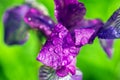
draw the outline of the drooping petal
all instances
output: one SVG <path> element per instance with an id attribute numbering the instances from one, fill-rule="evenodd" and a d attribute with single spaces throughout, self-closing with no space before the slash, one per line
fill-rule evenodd
<path id="1" fill-rule="evenodd" d="M 101 28 L 103 24 L 102 21 L 98 20 L 100 19 L 97 19 L 93 20 L 85 20 L 81 21 L 80 25 L 70 29 L 70 32 L 74 34 L 74 38 L 76 46 L 82 46 L 86 44 L 92 43 L 96 36 L 97 36 L 98 32 Z"/>
<path id="2" fill-rule="evenodd" d="M 108 57 L 110 57 L 111 59 L 113 52 L 113 44 L 114 40 L 112 39 L 100 39 L 100 43 L 105 52 L 107 53 Z"/>
<path id="3" fill-rule="evenodd" d="M 38 10 L 34 8 L 31 8 L 26 15 L 24 19 L 26 23 L 30 25 L 32 29 L 33 28 L 37 29 L 41 31 L 47 36 L 49 36 L 51 33 L 52 28 L 56 25 L 55 24 L 53 20 L 49 17 L 45 15 L 41 12 Z"/>
<path id="4" fill-rule="evenodd" d="M 76 47 L 73 40 L 72 39 L 72 38 L 68 31 L 65 27 L 60 24 L 58 24 L 58 26 L 57 24 L 52 32 L 51 36 L 50 36 L 45 44 L 41 50 L 39 56 L 38 54 L 37 60 L 38 60 L 44 64 L 51 67 L 55 69 L 62 68 L 60 67 L 65 66 L 69 65 L 74 58 L 78 53 L 79 52 L 79 48 L 76 48 Z"/>
<path id="5" fill-rule="evenodd" d="M 104 39 L 113 39 L 120 38 L 120 7 L 119 9 L 115 11 L 108 21 L 107 21 L 103 27 L 100 31 L 98 35 L 99 38 Z"/>
<path id="6" fill-rule="evenodd" d="M 25 15 L 29 9 L 29 6 L 27 5 L 20 5 L 22 6 L 17 6 L 13 8 L 8 9 L 5 13 L 3 17 L 4 27 L 4 31 L 5 35 L 4 33 L 4 39 L 5 43 L 9 45 L 18 44 L 23 44 L 28 38 L 28 32 L 27 34 L 28 26 L 24 23 L 24 19 L 23 19 Z"/>
<path id="7" fill-rule="evenodd" d="M 78 0 L 54 0 L 56 6 L 55 11 L 55 15 L 59 23 L 60 23 L 65 26 L 65 27 L 69 29 L 69 28 L 74 27 L 82 20 L 86 12 L 86 10 L 83 3 L 78 2 Z"/>

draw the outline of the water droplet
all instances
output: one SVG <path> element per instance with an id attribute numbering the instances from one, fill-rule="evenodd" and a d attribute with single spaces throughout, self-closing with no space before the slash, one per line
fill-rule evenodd
<path id="1" fill-rule="evenodd" d="M 64 49 L 63 52 L 65 54 L 69 54 L 69 50 L 68 49 Z"/>
<path id="2" fill-rule="evenodd" d="M 55 40 L 53 40 L 53 44 L 56 45 L 57 43 L 57 41 Z"/>
<path id="3" fill-rule="evenodd" d="M 50 24 L 52 24 L 52 21 L 50 20 L 47 22 Z"/>
<path id="4" fill-rule="evenodd" d="M 88 39 L 85 37 L 84 36 L 81 40 L 81 44 L 84 45 L 88 43 Z"/>
<path id="5" fill-rule="evenodd" d="M 54 53 L 58 53 L 57 47 L 54 51 L 56 52 Z"/>
<path id="6" fill-rule="evenodd" d="M 28 21 L 31 21 L 32 20 L 31 17 L 28 17 Z"/>
<path id="7" fill-rule="evenodd" d="M 54 51 L 55 51 L 55 53 L 59 54 L 61 51 L 61 47 L 56 47 Z"/>
<path id="8" fill-rule="evenodd" d="M 74 47 L 72 47 L 68 50 L 72 53 L 75 53 L 76 52 L 76 48 Z"/>
<path id="9" fill-rule="evenodd" d="M 67 60 L 63 60 L 62 65 L 63 66 L 67 65 Z"/>
<path id="10" fill-rule="evenodd" d="M 47 50 L 52 51 L 53 51 L 53 48 L 50 48 Z"/>
<path id="11" fill-rule="evenodd" d="M 59 34 L 60 39 L 61 38 L 65 37 L 64 36 L 64 35 L 61 31 Z"/>
<path id="12" fill-rule="evenodd" d="M 54 39 L 52 43 L 54 44 L 52 45 L 58 45 L 62 42 L 57 38 L 55 39 Z"/>

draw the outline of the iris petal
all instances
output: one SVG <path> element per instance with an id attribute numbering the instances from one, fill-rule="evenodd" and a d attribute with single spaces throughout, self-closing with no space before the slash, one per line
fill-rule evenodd
<path id="1" fill-rule="evenodd" d="M 120 7 L 119 9 L 115 11 L 108 21 L 107 21 L 103 27 L 100 31 L 98 35 L 99 38 L 104 39 L 113 39 L 120 38 Z"/>
<path id="2" fill-rule="evenodd" d="M 102 47 L 107 54 L 109 58 L 110 57 L 111 59 L 113 52 L 113 44 L 114 40 L 112 39 L 100 39 L 100 42 Z"/>
<path id="3" fill-rule="evenodd" d="M 25 15 L 29 9 L 29 6 L 27 5 L 20 5 L 22 6 L 17 6 L 13 8 L 7 10 L 4 15 L 3 19 L 4 25 L 4 29 L 5 35 L 4 39 L 5 43 L 9 45 L 18 44 L 23 44 L 28 38 L 28 32 L 27 34 L 28 26 L 24 23 L 24 19 L 23 19 Z"/>
<path id="4" fill-rule="evenodd" d="M 56 25 L 55 24 L 53 20 L 49 17 L 43 14 L 43 13 L 36 9 L 35 8 L 31 8 L 27 13 L 24 19 L 26 23 L 30 25 L 31 27 L 31 28 L 40 30 L 41 31 L 47 36 L 49 36 L 51 33 L 52 28 Z"/>
<path id="5" fill-rule="evenodd" d="M 59 23 L 56 27 L 55 25 L 54 31 L 53 29 L 52 33 L 45 44 L 40 52 L 40 53 L 37 58 L 37 60 L 38 60 L 44 64 L 53 68 L 56 69 L 60 68 L 60 67 L 69 65 L 74 58 L 78 53 L 79 52 L 79 48 L 76 47 L 73 40 L 72 39 L 72 38 L 68 31 L 65 27 L 60 24 Z"/>
<path id="6" fill-rule="evenodd" d="M 103 24 L 101 20 L 97 19 L 93 20 L 83 20 L 80 24 L 80 25 L 70 29 L 70 32 L 74 34 L 75 45 L 78 46 L 82 46 L 86 44 L 92 43 L 95 38 L 97 35 L 97 34 L 101 28 Z"/>
<path id="7" fill-rule="evenodd" d="M 83 3 L 81 3 L 76 0 L 54 0 L 55 2 L 56 7 L 55 10 L 55 15 L 58 21 L 58 23 L 60 23 L 65 26 L 65 27 L 69 29 L 70 28 L 76 26 L 83 18 L 86 12 L 86 10 Z"/>
<path id="8" fill-rule="evenodd" d="M 91 37 L 95 32 L 95 30 L 93 29 L 81 29 L 77 30 L 76 28 L 75 33 L 75 42 L 76 46 L 80 46 L 80 47 L 86 44 L 88 44 L 89 40 Z"/>

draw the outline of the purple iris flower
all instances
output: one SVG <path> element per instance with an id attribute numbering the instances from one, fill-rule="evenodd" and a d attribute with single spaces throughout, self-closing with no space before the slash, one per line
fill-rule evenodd
<path id="1" fill-rule="evenodd" d="M 77 56 L 79 52 L 81 47 L 87 44 L 92 44 L 94 40 L 97 36 L 100 40 L 100 42 L 103 48 L 110 58 L 112 54 L 113 39 L 120 38 L 120 29 L 119 31 L 120 23 L 120 9 L 117 10 L 108 21 L 104 24 L 101 20 L 97 19 L 92 20 L 88 20 L 84 18 L 86 12 L 86 8 L 85 8 L 83 3 L 78 2 L 78 0 L 54 0 L 55 4 L 55 15 L 57 19 L 57 23 L 54 22 L 51 18 L 46 15 L 41 11 L 35 8 L 31 7 L 27 5 L 24 5 L 17 7 L 11 9 L 6 12 L 4 17 L 5 35 L 5 42 L 8 44 L 23 44 L 27 39 L 27 32 L 29 28 L 24 22 L 26 22 L 32 29 L 36 29 L 44 33 L 44 34 L 47 38 L 46 42 L 43 46 L 37 58 L 38 61 L 42 62 L 45 66 L 41 67 L 40 72 L 40 78 L 44 78 L 43 71 L 46 71 L 46 66 L 49 73 L 50 71 L 50 73 L 49 77 L 58 80 L 65 80 L 69 79 L 76 80 L 82 80 L 82 74 L 77 74 L 80 72 L 76 67 L 75 60 L 76 62 L 76 56 Z M 51 73 L 53 75 L 50 77 Z M 25 20 L 23 22 L 23 17 L 24 19 Z M 47 80 L 48 76 L 46 76 Z"/>
<path id="2" fill-rule="evenodd" d="M 84 19 L 84 16 L 86 12 L 86 10 L 83 3 L 81 3 L 76 0 L 54 0 L 55 2 L 56 7 L 55 10 L 55 14 L 58 22 L 59 23 L 55 25 L 53 29 L 52 27 L 52 32 L 49 36 L 46 42 L 41 50 L 39 56 L 38 54 L 37 60 L 38 60 L 47 66 L 49 66 L 56 70 L 56 74 L 61 77 L 67 76 L 69 74 L 75 75 L 76 71 L 76 66 L 71 64 L 78 54 L 81 47 L 86 44 L 91 43 L 92 43 L 94 39 L 97 35 L 103 24 L 99 19 L 92 20 L 88 20 Z"/>
<path id="3" fill-rule="evenodd" d="M 108 22 L 104 24 L 101 20 L 97 19 L 93 20 L 88 20 L 84 19 L 84 16 L 86 12 L 86 10 L 83 4 L 84 3 L 81 3 L 76 0 L 54 0 L 56 6 L 55 9 L 55 15 L 57 19 L 58 22 L 52 31 L 46 42 L 41 50 L 39 56 L 38 54 L 37 60 L 38 60 L 44 64 L 51 67 L 56 70 L 56 74 L 59 76 L 63 77 L 69 75 L 67 74 L 71 74 L 74 75 L 76 70 L 75 69 L 75 65 L 71 65 L 73 66 L 71 70 L 69 69 L 72 61 L 78 54 L 80 49 L 83 45 L 92 43 L 96 36 L 97 38 L 97 36 L 101 39 L 112 39 L 119 38 L 119 30 L 120 18 L 119 20 L 120 11 L 119 9 L 114 13 Z M 113 41 L 113 40 L 101 40 L 101 44 L 103 48 L 108 55 L 110 57 L 111 57 L 112 51 L 111 52 Z M 109 43 L 108 45 L 109 41 L 111 42 L 110 45 Z M 106 45 L 103 44 L 106 43 Z M 70 71 L 73 70 L 72 72 Z M 113 36 L 110 36 L 111 35 Z"/>

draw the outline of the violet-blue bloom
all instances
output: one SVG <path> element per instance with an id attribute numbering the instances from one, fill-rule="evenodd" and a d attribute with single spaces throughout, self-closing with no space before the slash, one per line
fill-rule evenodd
<path id="1" fill-rule="evenodd" d="M 7 10 L 4 15 L 3 17 L 4 27 L 4 34 L 5 32 L 4 36 L 5 34 L 4 39 L 5 43 L 9 45 L 18 44 L 22 44 L 28 39 L 28 35 L 27 31 L 29 27 L 28 28 L 27 24 L 25 24 L 23 19 L 26 13 L 29 9 L 30 7 L 27 5 L 20 5 L 22 6 L 17 6 L 13 8 Z"/>
<path id="2" fill-rule="evenodd" d="M 26 38 L 28 27 L 23 27 L 22 22 L 25 24 L 23 21 L 23 18 L 25 14 L 25 18 L 24 19 L 26 23 L 30 25 L 31 28 L 34 28 L 39 30 L 43 32 L 47 37 L 48 38 L 45 44 L 41 50 L 39 56 L 38 54 L 37 60 L 38 60 L 47 66 L 51 67 L 52 71 L 54 72 L 54 76 L 52 76 L 53 79 L 60 80 L 65 80 L 69 79 L 76 80 L 82 80 L 82 75 L 76 75 L 77 73 L 76 64 L 75 66 L 74 61 L 79 52 L 80 48 L 85 45 L 91 43 L 92 43 L 96 36 L 97 36 L 101 39 L 110 39 L 120 38 L 120 29 L 119 31 L 120 23 L 120 18 L 119 20 L 120 14 L 120 9 L 118 9 L 108 21 L 105 25 L 98 19 L 92 20 L 88 20 L 84 19 L 84 16 L 86 12 L 86 10 L 83 3 L 78 2 L 78 0 L 54 0 L 56 6 L 55 9 L 55 15 L 57 19 L 58 23 L 58 24 L 55 25 L 54 21 L 43 13 L 34 8 L 31 8 L 30 11 L 28 5 L 27 8 L 20 8 L 24 6 L 22 6 L 14 8 L 10 10 L 6 13 L 4 17 L 5 33 L 5 39 L 6 43 L 11 44 L 17 44 L 24 43 L 26 40 Z M 108 51 L 112 49 L 112 43 L 109 46 L 108 44 L 109 40 L 101 40 L 101 44 L 103 48 L 110 57 L 112 53 L 111 51 Z M 43 76 L 45 75 L 41 74 L 40 76 L 41 80 Z M 49 77 L 51 76 L 46 76 L 46 80 Z M 105 44 L 103 42 L 107 43 L 107 45 L 103 45 Z M 14 15 L 12 18 L 11 15 Z M 7 14 L 8 12 L 9 14 L 9 15 Z M 109 41 L 112 42 L 111 40 Z M 43 69 L 42 72 L 44 71 Z M 22 24 L 22 28 L 21 26 Z"/>
<path id="3" fill-rule="evenodd" d="M 53 68 L 57 71 L 56 73 L 60 76 L 62 77 L 65 76 L 70 73 L 74 75 L 75 71 L 71 71 L 69 68 L 71 67 L 69 66 L 74 58 L 78 55 L 81 46 L 82 46 L 88 43 L 91 43 L 97 35 L 97 34 L 99 30 L 103 24 L 100 20 L 97 19 L 92 21 L 91 19 L 92 24 L 91 22 L 90 26 L 88 23 L 91 21 L 84 20 L 84 18 L 83 18 L 85 14 L 86 9 L 85 9 L 84 5 L 76 0 L 59 0 L 55 0 L 56 7 L 55 12 L 56 17 L 58 21 L 58 23 L 54 28 L 50 36 L 47 40 L 47 41 L 41 50 L 39 56 L 38 54 L 37 60 L 38 60 L 44 64 Z M 79 25 L 82 24 L 84 25 Z M 72 66 L 74 67 L 76 66 Z M 76 68 L 72 68 L 74 69 Z M 70 15 L 67 15 L 68 14 Z M 87 22 L 87 25 L 86 23 Z M 88 35 L 85 35 L 86 34 Z"/>
<path id="4" fill-rule="evenodd" d="M 34 28 L 36 28 L 43 31 L 47 35 L 48 39 L 47 41 L 40 52 L 40 53 L 37 58 L 40 61 L 44 64 L 53 68 L 56 70 L 56 74 L 57 74 L 62 77 L 65 76 L 66 76 L 70 73 L 74 75 L 75 71 L 74 72 L 75 67 L 74 65 L 70 66 L 70 63 L 71 65 L 73 59 L 76 57 L 79 52 L 80 47 L 86 44 L 92 43 L 95 38 L 99 33 L 100 35 L 99 30 L 101 30 L 103 27 L 102 28 L 103 24 L 99 19 L 92 20 L 88 20 L 84 19 L 84 16 L 86 12 L 86 10 L 83 4 L 78 2 L 77 0 L 70 0 L 72 1 L 63 0 L 57 1 L 59 0 L 55 0 L 56 7 L 55 12 L 56 17 L 58 21 L 58 24 L 55 26 L 54 22 L 48 17 L 46 16 L 42 16 L 41 18 L 41 13 L 35 9 L 31 9 L 27 14 L 25 18 L 25 20 L 28 24 Z M 105 48 L 109 49 L 101 43 L 106 52 L 108 53 L 108 52 Z M 44 20 L 40 20 L 43 18 L 44 18 Z M 50 23 L 48 23 L 49 21 L 50 19 Z M 53 30 L 54 25 L 55 27 Z M 70 70 L 74 69 L 73 70 L 73 71 Z M 71 68 L 73 69 L 70 69 Z"/>

